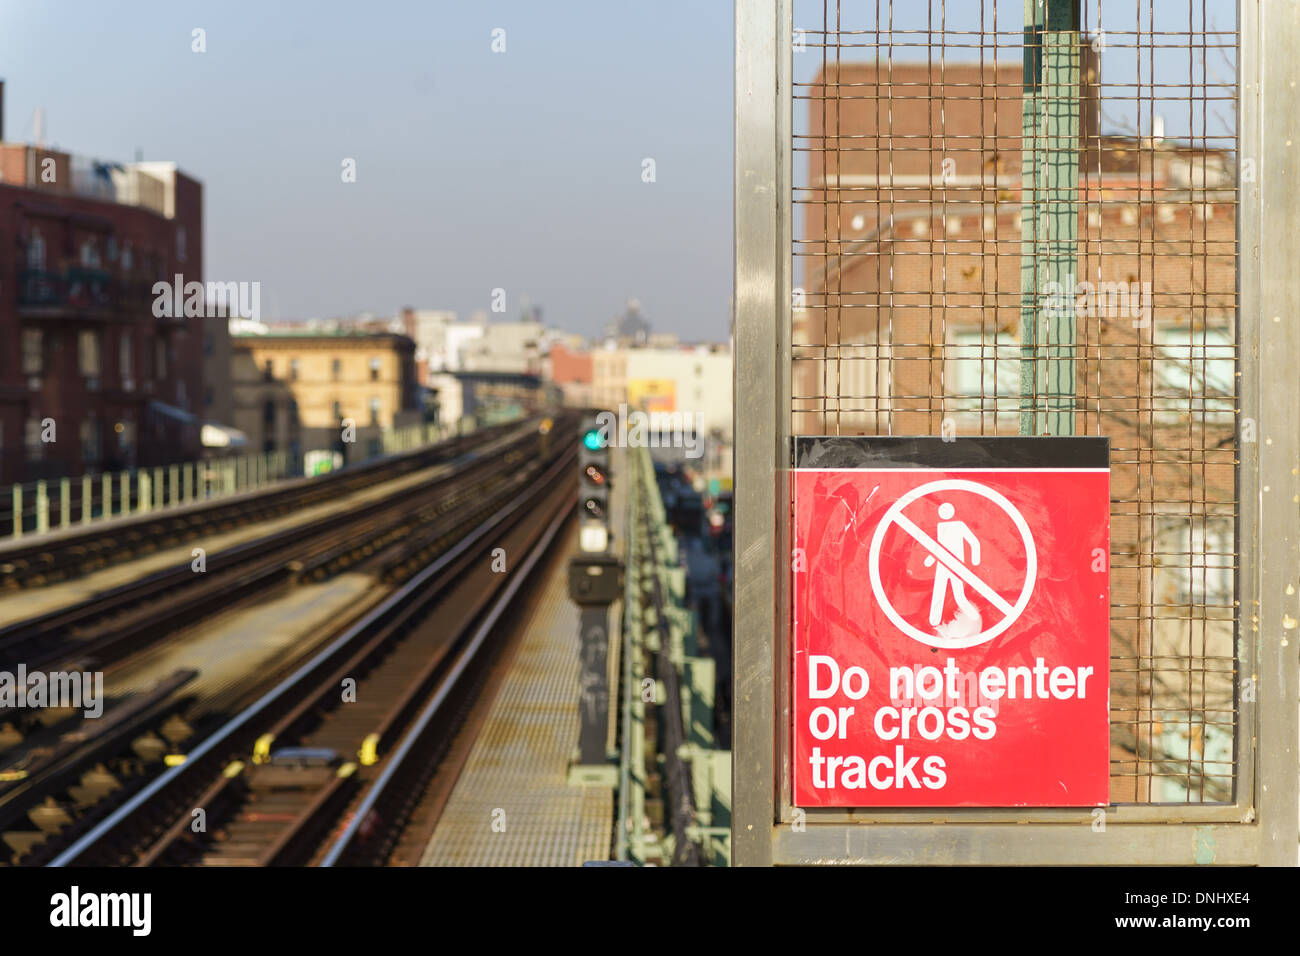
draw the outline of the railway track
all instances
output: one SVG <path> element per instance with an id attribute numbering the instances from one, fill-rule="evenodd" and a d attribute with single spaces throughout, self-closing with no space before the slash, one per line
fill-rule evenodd
<path id="1" fill-rule="evenodd" d="M 22 661 L 30 669 L 73 658 L 102 667 L 197 618 L 263 593 L 270 587 L 334 573 L 402 537 L 414 526 L 411 517 L 427 517 L 428 507 L 453 504 L 457 486 L 466 485 L 464 471 L 486 480 L 500 465 L 495 455 L 514 456 L 509 446 L 532 431 L 526 425 L 468 444 L 463 440 L 440 456 L 438 477 L 397 497 L 382 497 L 341 515 L 332 514 L 205 556 L 207 571 L 195 573 L 189 560 L 85 600 L 0 628 L 0 667 Z"/>
<path id="2" fill-rule="evenodd" d="M 559 460 L 534 461 L 531 467 L 511 468 L 512 486 L 494 494 L 480 494 L 475 508 L 445 514 L 418 540 L 403 541 L 383 557 L 394 573 L 439 555 L 396 592 L 272 690 L 201 741 L 184 762 L 151 781 L 110 814 L 88 814 L 30 852 L 24 862 L 43 862 L 76 838 L 68 851 L 80 862 L 124 863 L 139 858 L 157 862 L 190 862 L 197 843 L 212 861 L 233 857 L 236 862 L 264 861 L 295 862 L 320 834 L 321 821 L 343 810 L 371 777 L 400 732 L 456 664 L 465 633 L 487 612 L 489 598 L 518 579 L 522 566 L 504 575 L 492 571 L 492 548 L 502 547 L 507 555 L 527 555 L 543 532 L 541 513 L 552 516 L 572 503 L 571 452 Z M 280 757 L 286 742 L 341 755 L 324 774 L 304 760 L 288 768 Z M 186 806 L 204 811 L 210 838 L 187 828 Z M 255 836 L 258 856 L 250 855 L 245 837 L 270 827 L 282 831 L 284 840 Z M 339 692 L 345 673 L 356 682 L 355 701 L 344 702 Z M 278 803 L 294 790 L 309 790 L 313 798 L 303 805 L 301 794 L 291 800 L 292 812 Z M 287 773 L 300 787 L 274 781 Z M 230 840 L 232 826 L 242 839 Z"/>
<path id="3" fill-rule="evenodd" d="M 175 706 L 165 714 L 142 715 L 118 736 L 116 753 L 107 739 L 68 753 L 64 761 L 55 760 L 47 746 L 41 760 L 29 761 L 23 770 L 24 785 L 6 788 L 0 773 L 0 826 L 5 838 L 19 863 L 41 863 L 157 775 L 165 756 L 180 749 L 179 743 L 202 740 L 216 724 L 188 726 L 180 717 L 185 707 Z M 317 541 L 311 560 L 295 560 L 295 576 L 308 576 L 333 566 L 345 552 L 364 554 L 363 562 L 378 579 L 393 583 L 403 581 L 439 555 L 454 549 L 467 517 L 485 519 L 504 495 L 519 494 L 534 476 L 544 441 L 533 430 L 507 447 L 501 440 L 484 447 L 480 456 L 463 455 L 454 474 L 421 497 L 419 505 L 407 500 L 388 506 L 389 530 L 383 534 L 360 537 L 353 525 L 338 522 L 328 540 Z M 76 739 L 93 736 L 92 721 L 64 736 Z M 247 578 L 278 576 L 259 564 L 257 575 L 247 569 L 240 573 Z M 163 614 L 187 613 L 165 600 Z M 21 828 L 25 818 L 36 825 L 38 832 Z M 249 687 L 257 687 L 257 677 L 250 675 Z M 221 604 L 219 594 L 204 599 Z M 33 805 L 33 797 L 43 797 L 43 804 Z"/>

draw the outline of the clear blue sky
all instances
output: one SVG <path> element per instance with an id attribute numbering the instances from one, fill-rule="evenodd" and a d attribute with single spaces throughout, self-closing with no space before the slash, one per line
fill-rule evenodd
<path id="1" fill-rule="evenodd" d="M 733 5 L 727 0 L 656 0 L 652 3 L 519 0 L 308 2 L 140 0 L 122 4 L 87 0 L 0 0 L 0 77 L 5 80 L 5 136 L 11 140 L 31 139 L 34 108 L 46 110 L 47 141 L 65 150 L 107 160 L 172 160 L 205 184 L 207 278 L 261 281 L 263 315 L 284 318 L 394 311 L 404 304 L 469 312 L 489 307 L 492 288 L 506 288 L 511 316 L 524 296 L 543 306 L 548 322 L 592 334 L 635 296 L 656 328 L 692 338 L 726 339 L 731 279 Z M 343 157 L 357 159 L 357 183 L 339 181 Z M 205 28 L 207 53 L 191 53 L 192 28 Z M 642 183 L 642 159 L 655 159 L 657 182 Z M 506 30 L 506 53 L 492 53 L 492 29 Z"/>

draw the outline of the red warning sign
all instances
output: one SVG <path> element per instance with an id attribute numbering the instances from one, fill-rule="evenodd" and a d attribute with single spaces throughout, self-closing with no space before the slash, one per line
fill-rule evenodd
<path id="1" fill-rule="evenodd" d="M 793 485 L 793 764 L 795 803 L 801 806 L 1092 806 L 1108 804 L 1109 520 L 1108 447 L 1102 438 L 805 438 L 798 439 Z"/>

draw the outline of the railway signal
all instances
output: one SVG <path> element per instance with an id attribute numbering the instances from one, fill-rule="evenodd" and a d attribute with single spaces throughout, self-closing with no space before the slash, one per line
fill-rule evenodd
<path id="1" fill-rule="evenodd" d="M 611 479 L 610 458 L 607 435 L 591 417 L 584 421 L 580 435 L 579 458 L 579 550 L 569 563 L 569 589 L 571 599 L 580 606 L 580 635 L 583 694 L 577 763 L 571 769 L 571 780 L 576 783 L 608 782 L 615 771 L 605 747 L 609 691 L 606 671 L 609 605 L 622 596 L 622 562 L 610 552 L 609 509 Z"/>
<path id="2" fill-rule="evenodd" d="M 580 550 L 587 553 L 603 553 L 607 551 L 609 539 L 608 522 L 610 478 L 608 441 L 606 435 L 593 419 L 586 419 L 581 436 L 579 454 L 580 480 Z"/>

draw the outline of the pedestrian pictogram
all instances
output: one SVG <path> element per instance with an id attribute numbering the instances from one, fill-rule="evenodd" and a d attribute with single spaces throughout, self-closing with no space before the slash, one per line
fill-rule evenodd
<path id="1" fill-rule="evenodd" d="M 964 584 L 961 578 L 949 569 L 955 563 L 966 562 L 965 553 L 967 542 L 971 550 L 969 566 L 979 566 L 979 540 L 962 521 L 952 520 L 955 515 L 955 508 L 951 503 L 945 502 L 939 506 L 939 515 L 942 520 L 938 526 L 936 536 L 940 545 L 948 552 L 949 560 L 936 560 L 938 555 L 933 553 L 925 558 L 925 567 L 935 567 L 935 580 L 929 618 L 930 626 L 937 627 L 942 622 L 947 593 L 951 588 L 953 599 L 965 614 L 978 620 L 978 610 L 965 598 Z"/>
<path id="2" fill-rule="evenodd" d="M 871 545 L 869 569 L 873 592 L 883 611 L 903 633 L 931 647 L 960 648 L 980 645 L 1005 632 L 1015 622 L 1032 596 L 1037 560 L 1032 533 L 1022 514 L 1004 495 L 978 482 L 961 479 L 931 481 L 906 493 L 890 507 L 878 525 Z M 883 560 L 903 560 L 918 547 L 923 554 L 922 567 L 934 570 L 927 613 L 921 627 L 902 614 L 881 581 L 882 546 L 886 549 Z M 1019 581 L 1008 581 L 1015 571 L 999 580 L 989 573 L 979 571 L 982 554 L 981 539 L 966 520 L 958 519 L 956 500 L 964 500 L 963 511 L 982 515 L 981 524 L 1012 524 L 1019 537 L 1010 565 L 1025 568 Z M 933 536 L 908 513 L 908 507 L 919 502 L 933 504 L 937 519 Z M 892 530 L 904 532 L 891 550 L 887 545 Z M 983 612 L 977 605 L 980 598 L 989 605 Z M 914 588 L 915 579 L 905 581 Z M 1013 593 L 1006 594 L 1009 583 Z"/>

